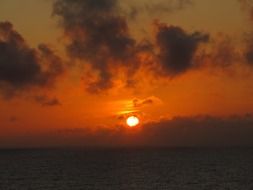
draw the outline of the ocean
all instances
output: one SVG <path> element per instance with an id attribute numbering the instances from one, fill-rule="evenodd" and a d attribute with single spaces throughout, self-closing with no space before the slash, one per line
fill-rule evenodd
<path id="1" fill-rule="evenodd" d="M 69 148 L 67 149 L 4 149 L 0 150 L 0 190 L 87 190 L 147 190 L 214 190 L 253 190 L 253 149 L 249 148 L 110 148 L 99 149 L 83 148 Z"/>

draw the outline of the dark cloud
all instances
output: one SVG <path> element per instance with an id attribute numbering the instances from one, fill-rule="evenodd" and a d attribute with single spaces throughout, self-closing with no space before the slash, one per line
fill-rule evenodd
<path id="1" fill-rule="evenodd" d="M 95 80 L 91 80 L 88 75 L 84 77 L 84 81 L 88 83 L 88 91 L 95 92 L 113 87 L 113 80 L 116 74 L 115 68 L 125 67 L 128 77 L 127 81 L 134 81 L 130 79 L 138 69 L 142 62 L 138 59 L 138 55 L 144 52 L 155 58 L 154 45 L 147 40 L 144 40 L 139 43 L 130 35 L 126 19 L 121 12 L 120 2 L 116 0 L 55 0 L 53 13 L 59 17 L 61 27 L 63 27 L 65 34 L 69 41 L 66 48 L 69 55 L 73 58 L 82 60 L 89 63 L 95 71 L 96 75 Z M 167 76 L 172 76 L 180 74 L 193 67 L 192 61 L 196 51 L 200 43 L 208 41 L 208 35 L 197 32 L 188 35 L 182 28 L 157 24 L 158 28 L 157 41 L 160 51 L 158 64 L 161 65 Z M 186 4 L 190 3 L 190 1 L 180 0 L 182 1 L 169 1 L 167 3 L 173 7 L 181 8 Z M 167 8 L 170 6 L 161 6 L 166 2 L 159 2 L 155 4 L 161 8 Z M 146 9 L 154 7 L 152 2 L 151 4 L 147 4 Z M 128 83 L 127 86 L 135 86 L 132 84 Z"/>
<path id="2" fill-rule="evenodd" d="M 247 64 L 250 66 L 253 66 L 253 31 L 252 33 L 245 35 L 246 46 L 243 53 L 244 53 L 243 55 Z"/>
<path id="3" fill-rule="evenodd" d="M 148 97 L 144 99 L 140 99 L 136 98 L 133 100 L 133 107 L 138 108 L 145 106 L 157 104 L 161 104 L 162 102 L 160 99 L 154 96 L 150 96 L 152 97 Z"/>
<path id="4" fill-rule="evenodd" d="M 253 48 L 248 49 L 245 53 L 245 56 L 246 60 L 249 64 L 253 66 Z"/>
<path id="5" fill-rule="evenodd" d="M 200 32 L 196 32 L 189 34 L 180 27 L 172 26 L 168 26 L 164 24 L 157 23 L 158 31 L 156 38 L 160 53 L 159 54 L 159 61 L 162 70 L 166 75 L 170 76 L 174 76 L 183 73 L 188 70 L 194 67 L 193 59 L 198 48 L 201 43 L 209 42 L 209 35 Z"/>
<path id="6" fill-rule="evenodd" d="M 76 128 L 72 127 L 63 129 L 53 133 L 47 134 L 34 135 L 30 137 L 26 135 L 25 139 L 15 139 L 15 141 L 20 141 L 20 146 L 40 145 L 41 146 L 52 146 L 57 145 L 62 146 L 66 145 L 67 146 L 73 145 L 80 146 L 112 146 L 116 147 L 127 146 L 149 146 L 186 147 L 217 146 L 221 147 L 224 146 L 253 146 L 253 115 L 246 115 L 244 116 L 233 116 L 225 118 L 207 116 L 185 117 L 177 117 L 170 119 L 165 119 L 158 121 L 147 123 L 135 129 L 130 129 L 127 127 L 122 126 L 110 127 L 101 126 L 95 127 L 80 127 Z M 1 139 L 2 144 L 10 144 L 12 143 L 5 142 Z"/>
<path id="7" fill-rule="evenodd" d="M 145 105 L 149 105 L 154 103 L 152 99 L 148 99 L 142 100 L 134 99 L 133 102 L 134 107 L 141 107 Z"/>
<path id="8" fill-rule="evenodd" d="M 91 66 L 92 70 L 89 74 L 85 74 L 83 78 L 89 92 L 95 93 L 112 88 L 117 77 L 120 67 L 120 72 L 125 72 L 126 78 L 124 82 L 126 87 L 135 87 L 138 82 L 134 75 L 140 68 L 144 68 L 159 76 L 172 78 L 182 74 L 192 69 L 199 69 L 207 65 L 210 67 L 219 67 L 225 69 L 237 62 L 242 62 L 242 57 L 236 48 L 233 41 L 227 37 L 223 37 L 222 40 L 214 38 L 215 44 L 210 46 L 212 50 L 208 52 L 200 53 L 201 45 L 210 42 L 209 35 L 203 32 L 198 31 L 188 32 L 181 27 L 164 24 L 157 22 L 155 24 L 157 31 L 155 38 L 157 43 L 153 44 L 150 40 L 145 40 L 138 42 L 130 35 L 126 15 L 121 12 L 123 3 L 116 0 L 55 0 L 53 12 L 59 19 L 60 26 L 64 29 L 64 33 L 68 40 L 66 47 L 67 52 L 71 58 L 76 59 Z M 193 2 L 185 0 L 179 1 L 174 0 L 166 2 L 162 1 L 152 2 L 144 6 L 148 11 L 152 7 L 159 7 L 165 10 L 169 9 L 177 10 Z M 253 62 L 252 46 L 250 46 L 245 53 L 245 57 L 248 63 Z M 149 57 L 146 60 L 142 57 Z M 142 10 L 137 8 L 137 12 Z"/>
<path id="9" fill-rule="evenodd" d="M 180 10 L 184 8 L 184 7 L 188 5 L 192 5 L 193 4 L 192 0 L 161 0 L 163 1 L 156 0 L 158 1 L 149 2 L 144 5 L 145 9 L 149 12 L 151 13 L 158 12 L 166 12 L 164 13 L 172 12 L 176 10 Z"/>
<path id="10" fill-rule="evenodd" d="M 250 18 L 253 22 L 253 1 L 251 0 L 238 0 L 238 1 L 241 5 L 242 10 L 247 11 L 248 11 L 249 15 L 249 20 Z"/>
<path id="11" fill-rule="evenodd" d="M 43 106 L 57 106 L 61 105 L 60 101 L 56 98 L 51 98 L 47 96 L 38 96 L 34 97 L 34 99 L 35 101 Z"/>
<path id="12" fill-rule="evenodd" d="M 31 48 L 28 46 L 23 38 L 18 32 L 14 30 L 12 24 L 9 22 L 0 22 L 0 88 L 5 97 L 9 98 L 13 95 L 18 91 L 23 91 L 29 89 L 33 87 L 39 87 L 46 86 L 53 82 L 56 76 L 60 74 L 63 70 L 61 59 L 55 55 L 53 51 L 49 49 L 46 45 L 40 45 L 38 50 Z"/>
<path id="13" fill-rule="evenodd" d="M 13 30 L 11 23 L 7 22 L 2 22 L 0 25 L 0 33 L 1 37 L 0 46 L 0 61 L 1 59 L 0 65 L 1 69 L 0 70 L 0 80 L 8 83 L 16 87 L 30 85 L 30 83 L 43 83 L 38 75 L 40 74 L 41 68 L 39 64 L 37 64 L 37 60 L 35 50 L 28 47 L 25 43 L 24 39 L 17 32 Z"/>
<path id="14" fill-rule="evenodd" d="M 40 60 L 44 67 L 47 69 L 43 70 L 44 74 L 48 81 L 55 78 L 57 76 L 64 72 L 64 66 L 61 57 L 55 54 L 56 53 L 45 44 L 40 44 L 38 47 L 39 52 L 40 50 Z"/>
<path id="15" fill-rule="evenodd" d="M 219 34 L 213 39 L 209 45 L 209 49 L 207 52 L 204 48 L 195 58 L 195 62 L 196 62 L 198 67 L 207 67 L 223 69 L 223 71 L 227 72 L 231 70 L 235 64 L 239 63 L 243 63 L 244 61 L 240 52 L 236 47 L 235 43 L 232 38 L 228 36 L 223 34 Z"/>
<path id="16" fill-rule="evenodd" d="M 246 61 L 250 66 L 253 66 L 253 32 L 250 33 L 245 35 L 246 47 L 244 51 L 244 57 Z M 251 0 L 238 0 L 238 1 L 241 5 L 243 10 L 247 12 L 249 16 L 249 19 L 252 23 L 253 21 L 253 1 Z"/>
<path id="17" fill-rule="evenodd" d="M 18 121 L 18 118 L 14 116 L 11 116 L 9 119 L 10 122 L 13 123 Z"/>
<path id="18" fill-rule="evenodd" d="M 218 43 L 214 45 L 213 50 L 211 57 L 212 62 L 217 66 L 224 68 L 230 66 L 240 59 L 240 56 L 235 47 L 232 41 L 229 37 L 226 37 L 221 40 L 217 42 Z"/>
<path id="19" fill-rule="evenodd" d="M 222 118 L 207 116 L 185 117 L 176 117 L 172 119 L 158 121 L 145 124 L 138 130 L 130 132 L 128 128 L 122 127 L 114 128 L 106 128 L 100 127 L 94 130 L 83 130 L 83 132 L 78 131 L 77 135 L 83 138 L 83 143 L 80 139 L 80 143 L 92 145 L 101 145 L 120 146 L 124 145 L 137 146 L 253 146 L 253 141 L 252 137 L 253 133 L 253 119 L 252 115 L 247 115 L 245 116 L 234 116 L 226 118 Z"/>
<path id="20" fill-rule="evenodd" d="M 250 114 L 245 116 L 235 116 L 227 118 L 221 118 L 208 116 L 186 117 L 177 117 L 170 120 L 163 120 L 158 122 L 150 123 L 145 126 L 144 134 L 148 141 L 152 144 L 162 145 L 183 146 L 232 146 L 249 145 L 253 145 L 253 141 L 251 137 L 253 133 L 253 118 Z"/>
<path id="21" fill-rule="evenodd" d="M 123 65 L 128 62 L 128 59 L 132 59 L 135 48 L 135 40 L 129 35 L 128 26 L 124 17 L 120 16 L 118 8 L 118 2 L 115 0 L 71 0 L 56 0 L 54 6 L 54 15 L 61 17 L 61 25 L 64 29 L 66 36 L 69 38 L 70 42 L 67 46 L 67 52 L 72 58 L 76 58 L 87 61 L 91 64 L 94 69 L 99 72 L 97 81 L 90 84 L 90 90 L 95 91 L 112 87 L 112 81 L 113 75 L 110 70 L 111 66 L 117 67 L 119 65 Z"/>
<path id="22" fill-rule="evenodd" d="M 126 13 L 126 16 L 130 18 L 131 19 L 136 19 L 139 15 L 146 14 L 150 17 L 156 18 L 156 16 L 164 13 L 165 14 L 173 13 L 174 11 L 178 11 L 190 5 L 194 5 L 192 0 L 166 0 L 146 1 L 141 1 L 127 0 L 125 1 L 120 1 L 121 5 L 122 3 L 123 11 L 127 12 Z"/>

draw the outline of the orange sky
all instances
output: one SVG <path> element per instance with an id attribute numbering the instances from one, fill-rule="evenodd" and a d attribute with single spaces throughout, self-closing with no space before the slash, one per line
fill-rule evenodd
<path id="1" fill-rule="evenodd" d="M 3 145 L 16 145 L 18 140 L 28 136 L 31 140 L 39 134 L 45 134 L 72 129 L 86 129 L 103 127 L 113 129 L 125 124 L 125 118 L 132 113 L 140 117 L 141 125 L 148 125 L 152 122 L 157 122 L 164 119 L 169 120 L 179 116 L 186 117 L 192 117 L 200 115 L 208 115 L 220 118 L 235 115 L 253 114 L 253 64 L 246 61 L 244 57 L 246 49 L 251 47 L 249 40 L 244 40 L 250 37 L 253 26 L 249 13 L 249 9 L 243 7 L 243 1 L 233 0 L 215 1 L 203 0 L 193 0 L 191 4 L 178 5 L 176 0 L 170 2 L 161 0 L 149 4 L 147 0 L 129 1 L 120 1 L 121 17 L 125 19 L 129 30 L 129 36 L 139 42 L 144 38 L 155 44 L 155 37 L 157 32 L 163 24 L 167 26 L 177 26 L 183 29 L 189 35 L 197 31 L 208 34 L 209 38 L 208 42 L 200 42 L 191 61 L 204 66 L 197 66 L 177 74 L 164 73 L 156 70 L 156 68 L 165 69 L 159 62 L 158 58 L 146 51 L 136 54 L 140 67 L 131 66 L 123 67 L 112 58 L 108 57 L 108 69 L 112 77 L 113 86 L 94 93 L 87 90 L 87 82 L 95 80 L 99 77 L 98 71 L 103 67 L 91 64 L 103 49 L 98 51 L 92 58 L 86 58 L 75 59 L 66 52 L 66 48 L 72 39 L 76 38 L 85 41 L 85 39 L 77 38 L 75 29 L 67 29 L 60 25 L 64 16 L 60 14 L 52 16 L 54 1 L 12 0 L 2 0 L 0 4 L 0 22 L 8 21 L 13 24 L 13 29 L 22 36 L 30 48 L 35 48 L 42 43 L 48 46 L 56 56 L 60 57 L 64 66 L 64 71 L 51 81 L 49 86 L 35 86 L 15 91 L 16 95 L 7 97 L 3 95 L 0 100 L 0 135 L 3 139 Z M 3 77 L 0 71 L 0 86 L 2 94 L 6 87 L 1 86 L 1 82 L 5 82 L 12 87 L 16 88 Z M 128 79 L 133 80 L 134 85 L 130 87 L 125 87 Z M 134 6 L 136 13 L 135 18 L 128 16 Z M 153 54 L 158 53 L 159 49 L 155 46 Z M 135 64 L 131 56 L 129 65 Z M 222 65 L 228 60 L 229 67 Z M 137 106 L 134 105 L 134 100 L 141 104 Z M 151 69 L 145 65 L 150 62 Z M 51 144 L 48 140 L 45 145 Z M 102 30 L 100 35 L 105 35 Z M 42 139 L 39 144 L 44 144 Z M 2 63 L 0 58 L 0 70 Z M 142 103 L 149 99 L 148 103 Z"/>

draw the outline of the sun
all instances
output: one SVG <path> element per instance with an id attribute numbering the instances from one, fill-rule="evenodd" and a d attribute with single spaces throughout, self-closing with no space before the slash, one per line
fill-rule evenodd
<path id="1" fill-rule="evenodd" d="M 134 127 L 138 125 L 140 121 L 139 121 L 138 117 L 134 116 L 131 116 L 127 118 L 126 122 L 129 127 Z"/>

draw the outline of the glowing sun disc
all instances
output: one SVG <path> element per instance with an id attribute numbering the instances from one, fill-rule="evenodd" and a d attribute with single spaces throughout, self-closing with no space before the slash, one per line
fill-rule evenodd
<path id="1" fill-rule="evenodd" d="M 131 116 L 127 118 L 126 122 L 129 127 L 134 127 L 138 125 L 139 123 L 139 119 L 135 116 Z"/>

